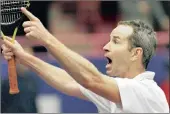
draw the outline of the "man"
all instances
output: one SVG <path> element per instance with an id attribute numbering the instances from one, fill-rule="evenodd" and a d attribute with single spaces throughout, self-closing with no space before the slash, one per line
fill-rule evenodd
<path id="1" fill-rule="evenodd" d="M 10 43 L 9 38 L 6 38 L 2 47 L 3 51 L 2 52 L 4 56 L 7 60 L 11 59 L 11 56 L 15 55 L 17 60 L 21 63 L 30 67 L 43 79 L 50 85 L 60 91 L 68 95 L 74 96 L 80 98 L 92 101 L 97 107 L 100 113 L 129 112 L 133 113 L 136 112 L 144 113 L 147 112 L 169 112 L 169 108 L 164 94 L 162 90 L 156 84 L 153 79 L 155 72 L 145 71 L 147 67 L 149 61 L 154 53 L 156 45 L 156 41 L 154 31 L 146 24 L 140 21 L 132 21 L 120 22 L 116 28 L 112 31 L 110 37 L 110 41 L 104 46 L 105 56 L 108 60 L 108 64 L 106 66 L 107 71 L 106 71 L 109 76 L 116 76 L 117 78 L 110 77 L 106 76 L 97 70 L 95 66 L 86 59 L 71 50 L 59 41 L 45 29 L 39 19 L 33 15 L 28 11 L 22 7 L 22 11 L 30 20 L 23 23 L 24 30 L 27 38 L 39 40 L 57 60 L 61 64 L 65 70 L 55 67 L 25 52 L 21 46 L 16 40 L 14 44 Z"/>

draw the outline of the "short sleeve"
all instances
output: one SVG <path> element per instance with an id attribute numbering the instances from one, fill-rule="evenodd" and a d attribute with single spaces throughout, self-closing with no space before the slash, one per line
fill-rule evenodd
<path id="1" fill-rule="evenodd" d="M 143 83 L 139 81 L 132 79 L 123 78 L 125 79 L 117 78 L 115 78 L 116 81 L 119 89 L 121 99 L 121 103 L 123 111 L 131 113 L 132 112 L 138 112 L 142 113 L 151 112 L 158 112 L 162 110 L 163 112 L 162 106 L 160 106 L 161 102 L 159 102 L 160 96 L 155 95 L 159 92 L 153 92 L 152 90 L 153 84 L 148 82 L 147 83 Z"/>
<path id="2" fill-rule="evenodd" d="M 80 85 L 79 86 L 80 90 L 83 94 L 84 95 L 92 102 L 95 104 L 98 109 L 98 111 L 101 113 L 105 113 L 103 112 L 108 113 L 110 112 L 110 102 L 106 99 L 89 90 Z"/>

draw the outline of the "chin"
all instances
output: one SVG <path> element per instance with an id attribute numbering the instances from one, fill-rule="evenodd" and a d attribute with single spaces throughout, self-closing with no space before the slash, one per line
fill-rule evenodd
<path id="1" fill-rule="evenodd" d="M 115 73 L 110 71 L 106 71 L 106 74 L 110 77 L 115 77 L 113 78 L 117 77 L 121 77 L 119 75 Z"/>
<path id="2" fill-rule="evenodd" d="M 106 71 L 106 74 L 110 77 L 114 77 L 113 73 L 109 71 Z"/>
<path id="3" fill-rule="evenodd" d="M 108 71 L 106 71 L 106 73 L 108 76 L 112 76 L 110 72 Z"/>

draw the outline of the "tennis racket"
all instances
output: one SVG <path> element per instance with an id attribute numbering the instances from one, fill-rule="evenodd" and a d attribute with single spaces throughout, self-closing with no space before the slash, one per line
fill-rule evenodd
<path id="1" fill-rule="evenodd" d="M 1 0 L 0 3 L 1 9 L 0 13 L 1 11 L 1 27 L 4 26 L 9 26 L 13 24 L 17 23 L 16 28 L 13 30 L 11 31 L 14 31 L 12 37 L 11 42 L 14 43 L 15 39 L 18 29 L 18 28 L 20 25 L 22 21 L 24 16 L 21 11 L 21 7 L 23 7 L 27 8 L 31 5 L 30 4 L 29 0 L 14 0 L 16 1 L 10 0 Z M 9 86 L 10 87 L 9 92 L 11 94 L 15 94 L 19 93 L 17 77 L 16 66 L 14 55 L 8 62 L 8 70 Z M 1 35 L 4 40 L 5 38 L 5 36 L 3 32 L 1 30 Z"/>

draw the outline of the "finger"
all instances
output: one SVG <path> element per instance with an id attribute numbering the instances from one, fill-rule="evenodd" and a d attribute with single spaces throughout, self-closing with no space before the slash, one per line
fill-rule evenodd
<path id="1" fill-rule="evenodd" d="M 7 60 L 9 60 L 13 57 L 9 56 L 5 56 L 3 57 Z"/>
<path id="2" fill-rule="evenodd" d="M 28 33 L 34 30 L 36 28 L 33 26 L 29 27 L 24 28 L 24 30 L 27 34 Z"/>
<path id="3" fill-rule="evenodd" d="M 26 27 L 28 28 L 24 28 L 24 32 L 27 33 L 29 33 L 31 31 L 31 27 Z"/>
<path id="4" fill-rule="evenodd" d="M 4 44 L 13 49 L 14 49 L 14 44 L 10 41 L 12 40 L 9 41 L 6 37 L 4 40 Z"/>
<path id="5" fill-rule="evenodd" d="M 6 45 L 4 43 L 1 47 L 2 50 L 5 51 L 11 51 L 12 49 Z"/>
<path id="6" fill-rule="evenodd" d="M 5 40 L 2 41 L 5 43 L 4 41 L 6 40 L 7 41 L 11 42 L 13 44 L 17 43 L 15 39 L 13 43 L 13 39 L 7 36 L 5 36 Z M 9 45 L 6 45 L 6 47 L 11 48 Z"/>
<path id="7" fill-rule="evenodd" d="M 8 37 L 9 36 L 5 36 L 5 40 L 12 42 L 12 38 Z"/>
<path id="8" fill-rule="evenodd" d="M 12 51 L 12 49 L 7 47 L 5 47 L 4 49 L 3 47 L 2 53 L 7 53 Z"/>
<path id="9" fill-rule="evenodd" d="M 4 44 L 2 44 L 1 49 L 3 50 L 8 47 Z"/>
<path id="10" fill-rule="evenodd" d="M 22 13 L 24 13 L 29 19 L 29 20 L 33 21 L 37 21 L 40 20 L 36 17 L 30 12 L 25 8 L 23 6 L 21 9 Z"/>
<path id="11" fill-rule="evenodd" d="M 15 54 L 13 52 L 9 52 L 4 54 L 6 56 L 13 56 Z"/>
<path id="12" fill-rule="evenodd" d="M 33 32 L 32 31 L 26 34 L 27 39 L 28 38 L 32 36 L 33 36 Z"/>
<path id="13" fill-rule="evenodd" d="M 26 21 L 21 25 L 25 28 L 25 27 L 29 27 L 33 25 L 34 23 L 30 21 Z"/>
<path id="14" fill-rule="evenodd" d="M 13 56 L 15 54 L 12 52 L 6 52 L 2 51 L 2 54 L 5 56 Z"/>

